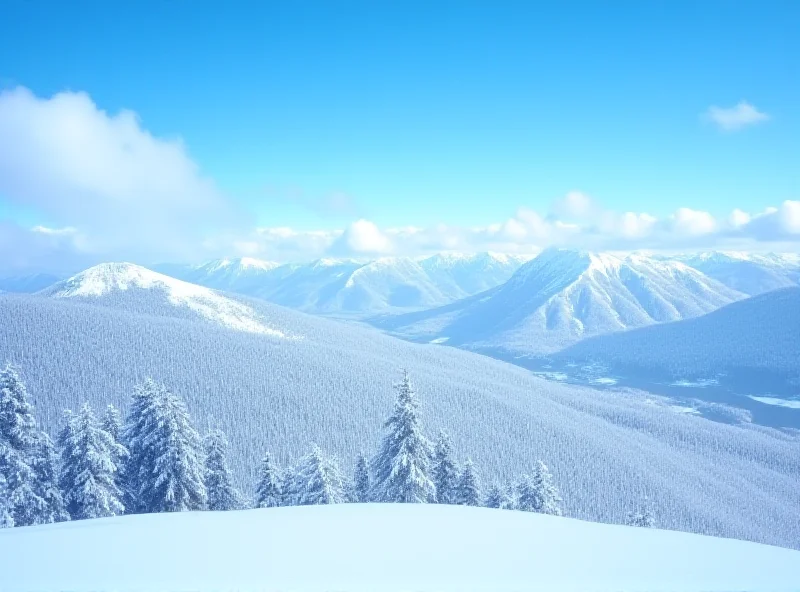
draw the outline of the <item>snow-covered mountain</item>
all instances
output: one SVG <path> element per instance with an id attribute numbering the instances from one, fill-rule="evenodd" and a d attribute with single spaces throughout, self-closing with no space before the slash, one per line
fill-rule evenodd
<path id="1" fill-rule="evenodd" d="M 375 451 L 395 396 L 392 387 L 402 366 L 409 370 L 420 395 L 423 421 L 430 437 L 443 427 L 451 433 L 458 458 L 472 457 L 485 484 L 517 477 L 540 458 L 547 462 L 562 493 L 567 515 L 619 523 L 644 494 L 657 501 L 658 521 L 662 526 L 791 546 L 798 541 L 800 518 L 795 511 L 799 465 L 796 437 L 757 426 L 721 423 L 674 411 L 668 401 L 654 405 L 654 396 L 630 392 L 620 393 L 553 383 L 536 377 L 524 369 L 463 350 L 404 342 L 367 327 L 304 314 L 265 302 L 242 300 L 272 327 L 301 339 L 276 338 L 269 334 L 233 330 L 196 314 L 176 314 L 171 303 L 153 311 L 139 305 L 146 289 L 131 288 L 128 276 L 128 290 L 107 290 L 108 281 L 71 284 L 59 292 L 99 293 L 103 296 L 0 295 L 0 359 L 19 364 L 41 423 L 53 434 L 60 428 L 63 408 L 77 409 L 85 400 L 100 410 L 109 402 L 126 409 L 135 384 L 151 375 L 185 398 L 196 425 L 204 431 L 210 424 L 225 430 L 231 443 L 231 462 L 238 484 L 250 492 L 259 460 L 269 450 L 283 467 L 295 461 L 313 441 L 338 457 L 348 474 L 358 450 Z M 152 302 L 169 300 L 162 294 Z"/>
<path id="2" fill-rule="evenodd" d="M 16 275 L 0 277 L 0 292 L 25 293 L 33 293 L 41 290 L 63 279 L 66 275 L 59 275 L 48 273 L 32 273 L 34 274 Z"/>
<path id="3" fill-rule="evenodd" d="M 754 295 L 781 288 L 800 285 L 800 254 L 778 254 L 770 253 L 764 254 L 737 252 L 706 252 L 678 257 L 679 260 L 733 289 L 749 295 Z"/>
<path id="4" fill-rule="evenodd" d="M 426 258 L 388 257 L 370 261 L 325 258 L 305 264 L 282 265 L 250 259 L 228 259 L 213 261 L 199 267 L 159 266 L 158 270 L 178 278 L 205 286 L 255 297 L 314 314 L 358 316 L 362 315 L 423 309 L 443 305 L 503 283 L 528 259 L 524 256 L 489 253 L 469 254 L 443 253 Z"/>
<path id="5" fill-rule="evenodd" d="M 738 387 L 739 393 L 760 383 L 762 393 L 765 385 L 800 384 L 800 286 L 776 290 L 730 304 L 700 317 L 587 339 L 557 354 L 553 359 L 576 363 L 595 362 L 608 367 L 610 372 L 636 373 L 649 376 L 651 380 L 668 379 L 702 379 L 717 378 Z"/>
<path id="6" fill-rule="evenodd" d="M 38 292 L 42 296 L 59 299 L 67 298 L 87 300 L 106 305 L 110 304 L 121 310 L 181 318 L 198 318 L 231 329 L 280 337 L 286 337 L 285 333 L 271 326 L 265 318 L 245 303 L 233 299 L 208 288 L 179 280 L 130 263 L 121 262 L 100 264 Z"/>
<path id="7" fill-rule="evenodd" d="M 490 290 L 440 308 L 373 320 L 377 326 L 414 340 L 433 341 L 482 349 L 492 349 L 518 353 L 542 353 L 555 351 L 589 336 L 697 316 L 744 297 L 741 293 L 731 289 L 683 263 L 675 261 L 661 261 L 641 255 L 620 256 L 563 249 L 549 249 L 518 269 L 508 282 Z"/>
<path id="8" fill-rule="evenodd" d="M 531 513 L 458 506 L 411 504 L 343 504 L 337 505 L 272 508 L 233 512 L 198 512 L 137 515 L 13 529 L 0 532 L 1 591 L 88 592 L 111 590 L 277 591 L 420 592 L 503 592 L 541 590 L 556 592 L 666 591 L 673 592 L 795 592 L 800 581 L 800 555 L 798 551 L 739 541 L 661 530 L 600 524 Z M 41 569 L 42 558 L 47 558 L 47 569 Z"/>

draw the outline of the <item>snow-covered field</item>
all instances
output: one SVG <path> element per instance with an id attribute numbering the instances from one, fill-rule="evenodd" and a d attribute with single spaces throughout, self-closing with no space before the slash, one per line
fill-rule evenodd
<path id="1" fill-rule="evenodd" d="M 204 512 L 130 516 L 0 531 L 0 590 L 10 592 L 103 591 L 332 591 L 465 591 L 546 590 L 551 592 L 630 591 L 666 592 L 797 591 L 800 587 L 800 552 L 758 544 L 669 531 L 601 524 L 530 513 L 455 506 L 387 504 L 347 505 L 291 507 L 231 512 Z"/>

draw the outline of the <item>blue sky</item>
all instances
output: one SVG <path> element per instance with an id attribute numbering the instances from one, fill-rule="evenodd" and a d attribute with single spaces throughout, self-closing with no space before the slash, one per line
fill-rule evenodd
<path id="1" fill-rule="evenodd" d="M 85 93 L 96 110 L 113 119 L 122 109 L 136 112 L 140 132 L 168 143 L 180 138 L 186 156 L 243 223 L 258 227 L 289 227 L 297 231 L 342 229 L 361 218 L 381 229 L 409 226 L 431 229 L 438 224 L 466 228 L 502 223 L 523 208 L 547 217 L 567 192 L 581 191 L 602 211 L 645 213 L 661 220 L 686 207 L 723 220 L 735 207 L 752 215 L 800 197 L 800 5 L 796 2 L 463 2 L 240 2 L 32 3 L 13 0 L 0 7 L 0 84 L 9 92 L 22 86 L 43 102 L 62 92 Z M 27 196 L 20 183 L 0 180 L 0 217 L 25 227 L 37 224 L 79 228 L 82 219 Z M 726 130 L 708 116 L 709 108 L 733 109 L 746 102 Z"/>

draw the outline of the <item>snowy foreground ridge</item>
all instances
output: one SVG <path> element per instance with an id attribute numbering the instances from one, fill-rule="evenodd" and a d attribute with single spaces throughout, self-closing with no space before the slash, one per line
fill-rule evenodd
<path id="1" fill-rule="evenodd" d="M 675 532 L 595 523 L 530 513 L 455 506 L 387 504 L 344 504 L 328 506 L 287 507 L 219 513 L 211 512 L 141 515 L 0 530 L 0 591 L 112 591 L 346 591 L 350 592 L 421 591 L 563 591 L 667 592 L 800 591 L 800 552 L 748 542 Z"/>

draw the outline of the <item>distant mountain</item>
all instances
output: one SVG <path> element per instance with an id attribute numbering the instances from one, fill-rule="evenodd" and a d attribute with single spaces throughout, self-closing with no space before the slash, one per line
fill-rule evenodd
<path id="1" fill-rule="evenodd" d="M 749 295 L 755 295 L 781 288 L 800 285 L 800 254 L 762 254 L 735 252 L 707 252 L 679 257 L 679 260 L 733 289 Z"/>
<path id="2" fill-rule="evenodd" d="M 67 276 L 47 273 L 35 273 L 33 274 L 8 276 L 4 277 L 0 277 L 0 292 L 25 293 L 33 293 L 41 290 L 61 280 Z"/>
<path id="3" fill-rule="evenodd" d="M 727 381 L 746 391 L 752 381 L 759 381 L 763 391 L 765 381 L 782 381 L 800 385 L 800 287 L 781 289 L 733 303 L 700 317 L 587 339 L 555 355 L 553 359 L 565 362 L 598 362 L 608 367 L 610 372 L 620 372 L 646 374 L 653 380 L 715 378 L 724 373 Z"/>
<path id="4" fill-rule="evenodd" d="M 471 255 L 444 253 L 425 258 L 387 257 L 372 261 L 362 261 L 347 259 L 320 259 L 307 264 L 284 265 L 251 259 L 227 259 L 213 261 L 198 267 L 160 266 L 159 270 L 178 278 L 205 286 L 255 297 L 314 314 L 359 316 L 363 315 L 423 309 L 443 305 L 504 283 L 528 258 L 523 256 L 483 253 Z"/>
<path id="5" fill-rule="evenodd" d="M 268 322 L 251 307 L 208 288 L 182 281 L 130 263 L 105 263 L 91 268 L 40 291 L 37 295 L 58 299 L 74 299 L 113 307 L 128 312 L 180 318 L 198 319 L 240 331 L 285 336 L 283 332 L 270 326 Z"/>
<path id="6" fill-rule="evenodd" d="M 408 368 L 420 395 L 422 419 L 429 436 L 444 428 L 452 435 L 459 460 L 472 457 L 485 484 L 516 478 L 541 458 L 551 467 L 569 515 L 594 520 L 620 522 L 645 493 L 654 501 L 659 526 L 791 546 L 797 544 L 800 522 L 796 509 L 799 458 L 796 439 L 773 430 L 715 422 L 677 412 L 643 394 L 610 392 L 553 383 L 536 377 L 524 369 L 458 349 L 408 343 L 363 326 L 311 316 L 258 300 L 232 300 L 247 306 L 259 322 L 297 339 L 238 329 L 196 313 L 186 299 L 202 302 L 219 294 L 203 288 L 170 283 L 139 268 L 106 266 L 42 295 L 0 295 L 0 359 L 18 363 L 42 424 L 53 434 L 61 424 L 63 408 L 76 408 L 86 400 L 99 410 L 109 401 L 126 409 L 134 385 L 149 376 L 164 382 L 185 398 L 198 429 L 220 426 L 231 440 L 231 464 L 238 484 L 251 493 L 260 457 L 268 450 L 283 467 L 297 459 L 313 441 L 340 458 L 344 470 L 350 473 L 357 451 L 375 451 L 395 396 L 392 386 L 401 367 Z"/>
<path id="7" fill-rule="evenodd" d="M 372 319 L 377 326 L 412 340 L 433 341 L 479 349 L 495 349 L 517 354 L 553 352 L 587 337 L 621 330 L 697 316 L 739 299 L 744 296 L 682 263 L 674 261 L 661 261 L 641 255 L 619 256 L 563 249 L 549 249 L 521 267 L 505 284 L 446 306 L 416 313 Z"/>

